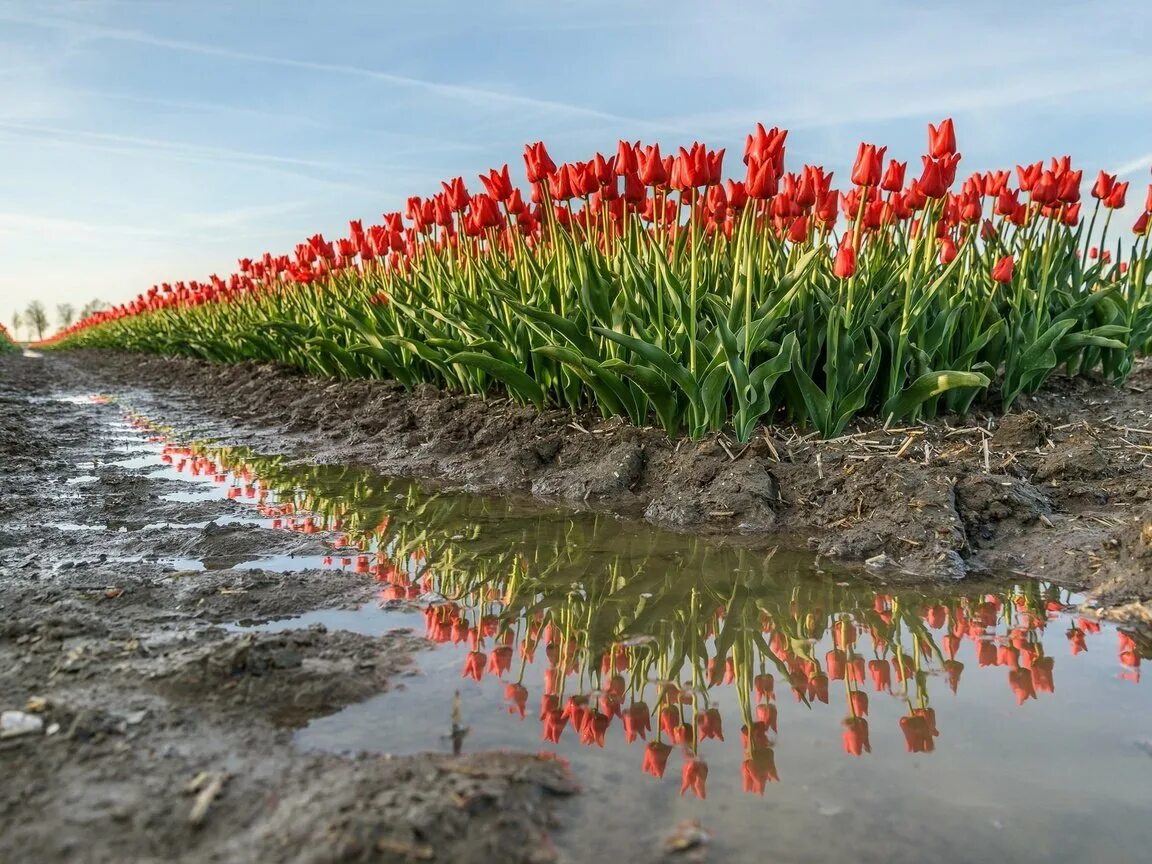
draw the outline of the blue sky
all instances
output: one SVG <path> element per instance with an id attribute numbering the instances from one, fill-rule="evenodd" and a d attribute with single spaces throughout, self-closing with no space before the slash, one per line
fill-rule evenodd
<path id="1" fill-rule="evenodd" d="M 697 139 L 730 149 L 728 174 L 736 174 L 744 134 L 757 121 L 790 127 L 789 163 L 820 162 L 843 175 L 860 139 L 889 144 L 901 159 L 923 153 L 926 122 L 955 116 L 964 170 L 1002 167 L 1067 151 L 1091 174 L 1099 167 L 1128 173 L 1140 204 L 1152 159 L 1152 5 L 1129 0 L 976 2 L 771 2 L 600 2 L 385 2 L 381 0 L 335 0 L 325 3 L 116 0 L 0 0 L 0 322 L 35 297 L 48 302 L 126 299 L 159 281 L 229 273 L 238 257 L 286 250 L 315 230 L 338 236 L 350 218 L 372 219 L 460 173 L 474 186 L 477 172 L 506 161 L 520 171 L 523 143 L 543 138 L 556 158 L 585 158 L 624 137 L 675 145 Z"/>

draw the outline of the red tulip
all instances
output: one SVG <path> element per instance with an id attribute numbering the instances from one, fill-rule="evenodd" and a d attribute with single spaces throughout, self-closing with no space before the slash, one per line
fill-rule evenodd
<path id="1" fill-rule="evenodd" d="M 627 141 L 621 140 L 618 144 L 617 154 L 614 162 L 615 173 L 620 176 L 625 176 L 629 174 L 634 174 L 638 169 L 638 160 L 636 155 L 639 142 L 634 145 Z"/>
<path id="2" fill-rule="evenodd" d="M 548 187 L 550 196 L 557 201 L 567 201 L 577 196 L 578 177 L 574 176 L 573 166 L 565 162 L 557 172 L 548 177 Z"/>
<path id="3" fill-rule="evenodd" d="M 858 756 L 865 752 L 871 752 L 869 737 L 868 721 L 859 715 L 843 719 L 844 732 L 843 737 L 843 744 L 845 752 L 851 755 Z"/>
<path id="4" fill-rule="evenodd" d="M 850 233 L 845 233 L 841 239 L 833 264 L 833 274 L 839 278 L 850 278 L 856 271 L 856 256 Z"/>
<path id="5" fill-rule="evenodd" d="M 788 239 L 794 243 L 803 243 L 809 238 L 809 221 L 807 216 L 802 216 L 795 219 L 790 226 L 788 234 Z"/>
<path id="6" fill-rule="evenodd" d="M 776 195 L 778 190 L 779 177 L 775 165 L 771 162 L 754 161 L 749 162 L 745 183 L 746 192 L 749 197 L 756 200 L 767 200 Z"/>
<path id="7" fill-rule="evenodd" d="M 1006 191 L 1011 174 L 1007 171 L 989 172 L 985 177 L 985 184 L 984 195 L 988 197 L 996 197 Z"/>
<path id="8" fill-rule="evenodd" d="M 587 745 L 595 744 L 600 747 L 604 748 L 606 732 L 611 722 L 611 716 L 603 714 L 597 711 L 589 711 L 585 716 L 583 724 L 580 729 L 580 743 Z"/>
<path id="9" fill-rule="evenodd" d="M 752 723 L 751 729 L 746 725 L 741 727 L 741 733 L 742 745 L 745 750 L 765 748 L 770 746 L 770 742 L 768 736 L 768 727 L 763 721 L 757 721 Z"/>
<path id="10" fill-rule="evenodd" d="M 769 729 L 775 733 L 778 731 L 778 710 L 776 705 L 772 703 L 763 703 L 756 706 L 757 722 L 764 724 L 765 728 Z"/>
<path id="11" fill-rule="evenodd" d="M 657 778 L 662 778 L 665 772 L 669 755 L 672 751 L 672 747 L 660 741 L 653 741 L 646 744 L 642 770 L 646 773 Z"/>
<path id="12" fill-rule="evenodd" d="M 473 650 L 467 656 L 462 677 L 471 677 L 478 681 L 482 679 L 484 672 L 484 667 L 486 656 L 483 652 Z"/>
<path id="13" fill-rule="evenodd" d="M 510 684 L 505 686 L 505 698 L 511 703 L 509 706 L 509 713 L 518 713 L 522 719 L 526 714 L 526 708 L 528 693 L 527 689 L 519 684 Z"/>
<path id="14" fill-rule="evenodd" d="M 848 695 L 850 710 L 854 716 L 867 716 L 869 711 L 869 698 L 866 692 L 857 690 L 851 690 Z"/>
<path id="15" fill-rule="evenodd" d="M 883 660 L 877 659 L 869 661 L 868 666 L 874 685 L 874 689 L 878 692 L 885 690 L 889 690 L 891 686 L 891 673 L 888 663 Z"/>
<path id="16" fill-rule="evenodd" d="M 1028 670 L 1016 668 L 1009 671 L 1008 680 L 1011 688 L 1016 696 L 1018 705 L 1022 705 L 1029 698 L 1036 699 L 1036 692 L 1034 687 L 1031 673 Z"/>
<path id="17" fill-rule="evenodd" d="M 1101 170 L 1092 188 L 1091 193 L 1093 197 L 1102 200 L 1109 196 L 1117 179 L 1116 175 L 1109 175 L 1105 171 Z"/>
<path id="18" fill-rule="evenodd" d="M 622 720 L 625 732 L 625 736 L 628 743 L 634 741 L 637 736 L 644 739 L 651 728 L 650 710 L 645 702 L 641 701 L 630 705 L 628 709 L 622 716 Z"/>
<path id="19" fill-rule="evenodd" d="M 1012 256 L 1008 255 L 998 260 L 993 269 L 991 274 L 994 281 L 1001 283 L 1008 283 L 1012 281 L 1014 270 L 1014 260 Z"/>
<path id="20" fill-rule="evenodd" d="M 913 674 L 915 664 L 913 658 L 905 654 L 900 654 L 893 657 L 891 661 L 891 665 L 898 681 L 903 681 Z"/>
<path id="21" fill-rule="evenodd" d="M 774 675 L 767 673 L 756 675 L 753 681 L 756 694 L 758 698 L 766 700 L 771 700 L 775 698 L 774 685 Z"/>
<path id="22" fill-rule="evenodd" d="M 553 743 L 558 743 L 563 732 L 567 724 L 567 720 L 563 712 L 559 710 L 551 710 L 546 713 L 543 718 L 543 740 Z"/>
<path id="23" fill-rule="evenodd" d="M 680 792 L 682 797 L 690 787 L 694 794 L 702 800 L 706 798 L 706 782 L 708 774 L 708 767 L 705 761 L 693 755 L 686 760 L 682 770 L 682 782 Z"/>
<path id="24" fill-rule="evenodd" d="M 1126 181 L 1125 182 L 1116 184 L 1105 199 L 1102 202 L 1106 208 L 1115 209 L 1119 209 L 1125 206 L 1126 193 L 1130 183 Z"/>
<path id="25" fill-rule="evenodd" d="M 672 736 L 681 723 L 679 710 L 677 706 L 671 705 L 667 705 L 659 711 L 659 722 L 661 730 L 667 735 Z"/>
<path id="26" fill-rule="evenodd" d="M 488 667 L 488 672 L 501 677 L 510 667 L 512 660 L 513 652 L 511 647 L 507 646 L 499 646 L 493 650 L 489 658 Z"/>
<path id="27" fill-rule="evenodd" d="M 832 680 L 843 680 L 845 673 L 846 653 L 842 650 L 837 648 L 827 652 L 826 657 L 827 676 Z"/>
<path id="28" fill-rule="evenodd" d="M 1043 692 L 1050 693 L 1054 692 L 1053 670 L 1054 666 L 1054 658 L 1046 656 L 1034 658 L 1031 668 L 1031 674 L 1034 691 L 1038 693 Z"/>
<path id="29" fill-rule="evenodd" d="M 767 782 L 780 782 L 774 759 L 774 751 L 770 748 L 763 748 L 752 751 L 751 755 L 743 761 L 741 771 L 744 791 L 762 795 Z"/>
<path id="30" fill-rule="evenodd" d="M 829 680 L 827 675 L 820 673 L 811 677 L 808 682 L 808 695 L 810 699 L 815 699 L 825 704 L 828 704 L 828 688 Z"/>
<path id="31" fill-rule="evenodd" d="M 886 191 L 892 193 L 900 192 L 903 189 L 905 173 L 907 166 L 906 162 L 901 163 L 894 159 L 889 161 L 888 165 L 880 184 L 881 188 Z"/>
<path id="32" fill-rule="evenodd" d="M 506 203 L 512 196 L 515 190 L 510 178 L 509 167 L 506 163 L 499 172 L 494 169 L 489 170 L 488 175 L 478 175 L 490 198 Z"/>
<path id="33" fill-rule="evenodd" d="M 1068 630 L 1066 634 L 1069 641 L 1072 655 L 1076 655 L 1087 650 L 1085 633 L 1081 628 L 1073 627 Z"/>
<path id="34" fill-rule="evenodd" d="M 928 128 L 929 134 L 929 152 L 932 157 L 938 159 L 956 152 L 956 141 L 953 122 L 951 118 L 944 119 L 938 128 L 930 124 Z"/>
<path id="35" fill-rule="evenodd" d="M 571 724 L 574 731 L 580 733 L 586 721 L 590 710 L 588 706 L 589 700 L 586 695 L 576 695 L 569 697 L 563 711 L 563 715 Z"/>
<path id="36" fill-rule="evenodd" d="M 1020 191 L 1031 192 L 1034 186 L 1039 180 L 1043 172 L 1043 162 L 1038 162 L 1032 165 L 1026 166 L 1017 165 L 1016 169 L 1019 181 Z"/>
<path id="37" fill-rule="evenodd" d="M 887 148 L 883 147 L 878 148 L 874 145 L 861 143 L 858 149 L 858 153 L 851 174 L 852 183 L 858 186 L 869 187 L 878 185 L 881 181 L 883 161 Z"/>
<path id="38" fill-rule="evenodd" d="M 720 713 L 718 709 L 713 707 L 707 709 L 698 715 L 697 719 L 697 723 L 701 739 L 716 738 L 722 741 L 724 740 L 722 729 L 722 721 Z"/>
<path id="39" fill-rule="evenodd" d="M 863 657 L 854 654 L 849 659 L 846 666 L 846 678 L 849 683 L 858 684 L 862 684 L 865 679 L 865 661 Z"/>
<path id="40" fill-rule="evenodd" d="M 944 660 L 943 667 L 949 686 L 953 693 L 957 692 L 959 681 L 964 668 L 964 664 L 952 659 Z"/>
<path id="41" fill-rule="evenodd" d="M 526 144 L 524 158 L 526 164 L 528 181 L 533 184 L 540 183 L 556 171 L 556 166 L 547 151 L 542 141 L 527 145 Z"/>
<path id="42" fill-rule="evenodd" d="M 660 186 L 668 182 L 668 174 L 664 167 L 661 157 L 658 144 L 647 149 L 640 155 L 639 164 L 639 177 L 645 186 Z"/>
<path id="43" fill-rule="evenodd" d="M 911 753 L 932 752 L 934 748 L 933 737 L 927 719 L 914 713 L 900 718 L 899 724 L 905 738 L 907 752 Z"/>
<path id="44" fill-rule="evenodd" d="M 470 198 L 469 192 L 466 188 L 462 177 L 457 177 L 449 182 L 442 182 L 441 185 L 443 187 L 445 199 L 448 205 L 453 211 L 460 212 L 464 210 L 468 205 Z"/>
<path id="45" fill-rule="evenodd" d="M 945 179 L 945 171 L 942 163 L 926 157 L 922 157 L 923 165 L 923 171 L 916 185 L 917 190 L 928 198 L 939 199 L 944 197 L 950 185 Z"/>
<path id="46" fill-rule="evenodd" d="M 788 131 L 774 127 L 766 132 L 762 124 L 758 123 L 754 133 L 747 136 L 745 155 L 743 160 L 746 165 L 752 162 L 773 164 L 779 173 L 783 162 L 783 152 Z"/>

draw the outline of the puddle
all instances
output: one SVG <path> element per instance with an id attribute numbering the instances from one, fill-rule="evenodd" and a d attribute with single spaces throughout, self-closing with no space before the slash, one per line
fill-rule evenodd
<path id="1" fill-rule="evenodd" d="M 1134 632 L 1077 615 L 1078 596 L 1040 581 L 911 589 L 862 581 L 804 555 L 670 534 L 603 515 L 567 513 L 526 503 L 436 492 L 349 466 L 302 466 L 236 449 L 156 444 L 157 472 L 195 485 L 169 501 L 236 500 L 264 527 L 331 537 L 331 556 L 282 556 L 239 564 L 266 569 L 349 569 L 379 583 L 378 603 L 358 610 L 322 611 L 259 626 L 270 631 L 318 624 L 372 635 L 401 626 L 425 632 L 439 647 L 418 657 L 419 673 L 389 693 L 314 722 L 296 734 L 300 748 L 341 752 L 510 749 L 545 752 L 567 760 L 585 791 L 564 812 L 595 831 L 556 837 L 572 855 L 610 856 L 642 839 L 653 846 L 682 820 L 698 820 L 712 838 L 716 860 L 855 861 L 1112 861 L 1144 861 L 1152 841 L 1152 691 L 1140 677 L 1152 647 Z"/>

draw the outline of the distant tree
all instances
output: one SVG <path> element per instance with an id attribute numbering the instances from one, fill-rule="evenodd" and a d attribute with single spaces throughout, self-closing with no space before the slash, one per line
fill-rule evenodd
<path id="1" fill-rule="evenodd" d="M 19 329 L 23 326 L 24 322 L 23 318 L 20 312 L 17 310 L 13 312 L 12 319 L 12 334 L 14 338 L 19 339 Z"/>
<path id="2" fill-rule="evenodd" d="M 96 313 L 104 310 L 108 308 L 108 303 L 99 299 L 93 299 L 83 306 L 79 314 L 79 320 L 85 319 Z"/>
<path id="3" fill-rule="evenodd" d="M 42 303 L 34 300 L 28 304 L 24 313 L 26 317 L 28 328 L 36 331 L 38 340 L 42 340 L 44 336 L 44 332 L 50 324 L 47 313 Z"/>
<path id="4" fill-rule="evenodd" d="M 63 303 L 56 305 L 58 325 L 63 329 L 68 328 L 76 319 L 76 310 L 72 303 Z"/>

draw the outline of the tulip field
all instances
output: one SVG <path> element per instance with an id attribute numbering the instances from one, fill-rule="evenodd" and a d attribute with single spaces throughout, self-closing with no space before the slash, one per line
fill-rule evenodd
<path id="1" fill-rule="evenodd" d="M 0 326 L 0 352 L 12 351 L 17 350 L 17 346 L 9 333 L 2 323 Z"/>
<path id="2" fill-rule="evenodd" d="M 389 378 L 411 387 L 427 382 L 462 394 L 505 395 L 521 403 L 599 413 L 696 437 L 725 428 L 746 441 L 763 421 L 793 421 L 834 437 L 857 415 L 907 421 L 967 410 L 979 399 L 1006 409 L 1059 371 L 1123 381 L 1152 340 L 1149 233 L 1152 187 L 1135 226 L 1115 224 L 1130 184 L 1101 171 L 1088 190 L 1069 157 L 961 178 L 953 122 L 931 125 L 920 172 L 886 156 L 886 148 L 862 143 L 846 185 L 819 166 L 786 167 L 786 131 L 758 126 L 745 145 L 742 180 L 724 179 L 725 152 L 696 143 L 669 156 L 638 142 L 620 142 L 615 154 L 557 166 L 541 142 L 525 148 L 526 188 L 515 186 L 507 165 L 479 177 L 483 191 L 470 190 L 459 176 L 372 226 L 351 222 L 348 236 L 333 241 L 314 235 L 289 254 L 243 259 L 234 275 L 154 286 L 131 303 L 91 316 L 49 340 L 48 345 L 115 348 L 187 355 L 220 362 L 277 361 L 319 376 Z"/>

